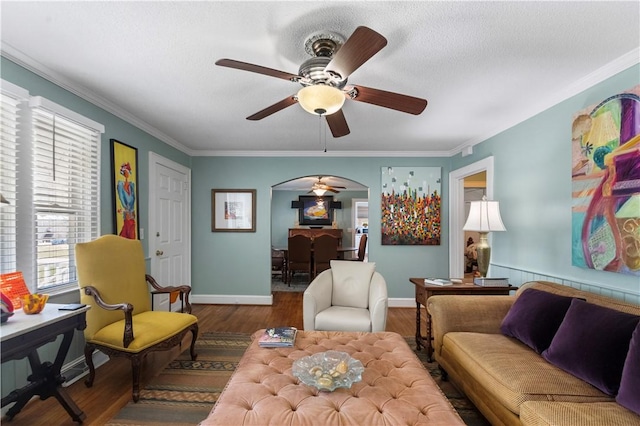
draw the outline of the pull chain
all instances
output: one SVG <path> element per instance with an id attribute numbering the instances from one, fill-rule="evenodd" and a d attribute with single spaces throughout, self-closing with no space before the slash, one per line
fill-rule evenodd
<path id="1" fill-rule="evenodd" d="M 326 154 L 327 150 L 326 133 L 327 133 L 326 126 L 322 126 L 324 127 L 324 151 Z M 325 116 L 325 120 L 326 122 L 326 118 Z"/>

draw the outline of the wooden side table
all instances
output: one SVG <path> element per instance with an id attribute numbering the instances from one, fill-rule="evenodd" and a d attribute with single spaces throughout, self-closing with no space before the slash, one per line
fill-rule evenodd
<path id="1" fill-rule="evenodd" d="M 424 346 L 427 350 L 428 361 L 431 361 L 433 352 L 431 326 L 431 318 L 426 308 L 429 297 L 436 295 L 509 295 L 510 291 L 517 290 L 518 287 L 513 286 L 503 287 L 492 287 L 475 285 L 471 282 L 464 282 L 461 284 L 454 284 L 446 286 L 429 285 L 424 283 L 424 278 L 410 278 L 410 282 L 415 285 L 416 317 L 416 332 L 415 337 L 417 350 L 421 350 L 421 346 Z M 426 315 L 426 333 L 423 337 L 421 330 L 421 305 L 425 307 Z"/>

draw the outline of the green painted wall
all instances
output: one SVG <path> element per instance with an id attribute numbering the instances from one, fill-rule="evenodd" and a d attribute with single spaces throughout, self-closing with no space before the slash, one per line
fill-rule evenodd
<path id="1" fill-rule="evenodd" d="M 533 276 L 542 275 L 587 285 L 589 289 L 605 294 L 612 294 L 619 290 L 638 295 L 636 301 L 640 304 L 640 277 L 579 268 L 571 265 L 571 215 L 572 197 L 571 174 L 571 130 L 574 113 L 586 107 L 596 104 L 610 96 L 640 84 L 640 64 L 628 69 L 475 146 L 473 155 L 464 158 L 459 155 L 452 159 L 452 170 L 457 169 L 492 155 L 495 162 L 494 199 L 500 201 L 500 209 L 507 231 L 493 234 L 491 262 L 505 267 L 529 272 Z"/>
<path id="2" fill-rule="evenodd" d="M 31 96 L 41 96 L 80 114 L 105 126 L 105 133 L 102 134 L 100 156 L 101 154 L 101 234 L 114 233 L 113 218 L 113 205 L 110 168 L 110 139 L 116 139 L 138 149 L 139 211 L 140 227 L 146 230 L 148 226 L 148 199 L 149 151 L 154 152 L 186 167 L 190 167 L 191 159 L 188 155 L 163 142 L 114 115 L 68 91 L 33 73 L 1 56 L 0 61 L 1 78 L 28 90 Z M 143 245 L 147 254 L 147 242 L 143 239 Z"/>
<path id="3" fill-rule="evenodd" d="M 272 186 L 297 177 L 312 175 L 338 175 L 358 182 L 369 187 L 369 260 L 376 263 L 376 269 L 386 277 L 390 297 L 412 298 L 415 290 L 407 278 L 414 276 L 435 275 L 446 276 L 448 272 L 448 206 L 444 205 L 442 211 L 443 240 L 441 246 L 381 246 L 380 221 L 381 166 L 441 166 L 443 177 L 449 174 L 449 158 L 338 158 L 321 156 L 316 158 L 193 157 L 192 166 L 193 189 L 192 196 L 192 283 L 194 295 L 248 295 L 265 296 L 270 294 L 270 250 L 272 235 Z M 213 188 L 257 189 L 257 220 L 255 233 L 227 233 L 211 232 L 211 192 Z M 283 216 L 287 228 L 295 221 L 288 201 L 288 212 L 278 213 L 277 223 Z M 443 199 L 449 191 L 444 178 L 442 189 Z"/>

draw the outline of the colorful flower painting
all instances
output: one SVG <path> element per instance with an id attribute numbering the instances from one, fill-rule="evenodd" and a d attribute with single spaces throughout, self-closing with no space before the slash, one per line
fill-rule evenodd
<path id="1" fill-rule="evenodd" d="M 572 129 L 572 264 L 581 267 L 640 276 L 640 85 L 626 92 L 609 97 L 597 105 L 585 109 L 575 114 Z"/>
<path id="2" fill-rule="evenodd" d="M 381 223 L 382 245 L 439 245 L 441 236 L 441 167 L 383 167 L 381 173 L 382 177 L 381 212 Z"/>

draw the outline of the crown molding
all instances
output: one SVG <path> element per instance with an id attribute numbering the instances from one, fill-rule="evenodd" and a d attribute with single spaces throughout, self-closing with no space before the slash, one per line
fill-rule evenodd
<path id="1" fill-rule="evenodd" d="M 2 42 L 0 46 L 0 55 L 8 59 L 39 76 L 85 100 L 112 114 L 149 134 L 169 145 L 189 155 L 193 155 L 193 151 L 187 147 L 115 104 L 53 71 L 5 42 Z"/>
<path id="2" fill-rule="evenodd" d="M 325 152 L 313 151 L 227 151 L 205 150 L 194 151 L 193 156 L 196 157 L 200 156 L 213 157 L 312 157 L 316 158 L 329 157 L 357 157 L 361 158 L 368 157 L 384 157 L 388 158 L 395 157 L 446 157 L 451 156 L 445 151 L 384 151 L 329 151 Z"/>
<path id="3" fill-rule="evenodd" d="M 630 67 L 640 63 L 640 48 L 636 48 L 575 82 L 554 96 L 523 111 L 519 117 L 488 133 L 466 141 L 455 148 L 448 151 L 418 151 L 408 152 L 374 151 L 370 152 L 342 151 L 319 152 L 313 151 L 236 151 L 194 150 L 187 147 L 120 107 L 98 95 L 58 74 L 4 42 L 0 44 L 0 55 L 89 102 L 116 116 L 174 148 L 190 156 L 239 157 L 451 157 L 500 133 L 560 103 Z"/>
<path id="4" fill-rule="evenodd" d="M 615 75 L 639 63 L 640 63 L 640 47 L 635 49 L 621 56 L 609 63 L 588 74 L 567 87 L 553 96 L 534 105 L 522 112 L 517 119 L 513 120 L 494 130 L 484 135 L 468 140 L 453 150 L 456 154 L 462 152 L 465 148 L 474 146 L 508 129 L 513 127 L 546 110 L 578 94 Z"/>

